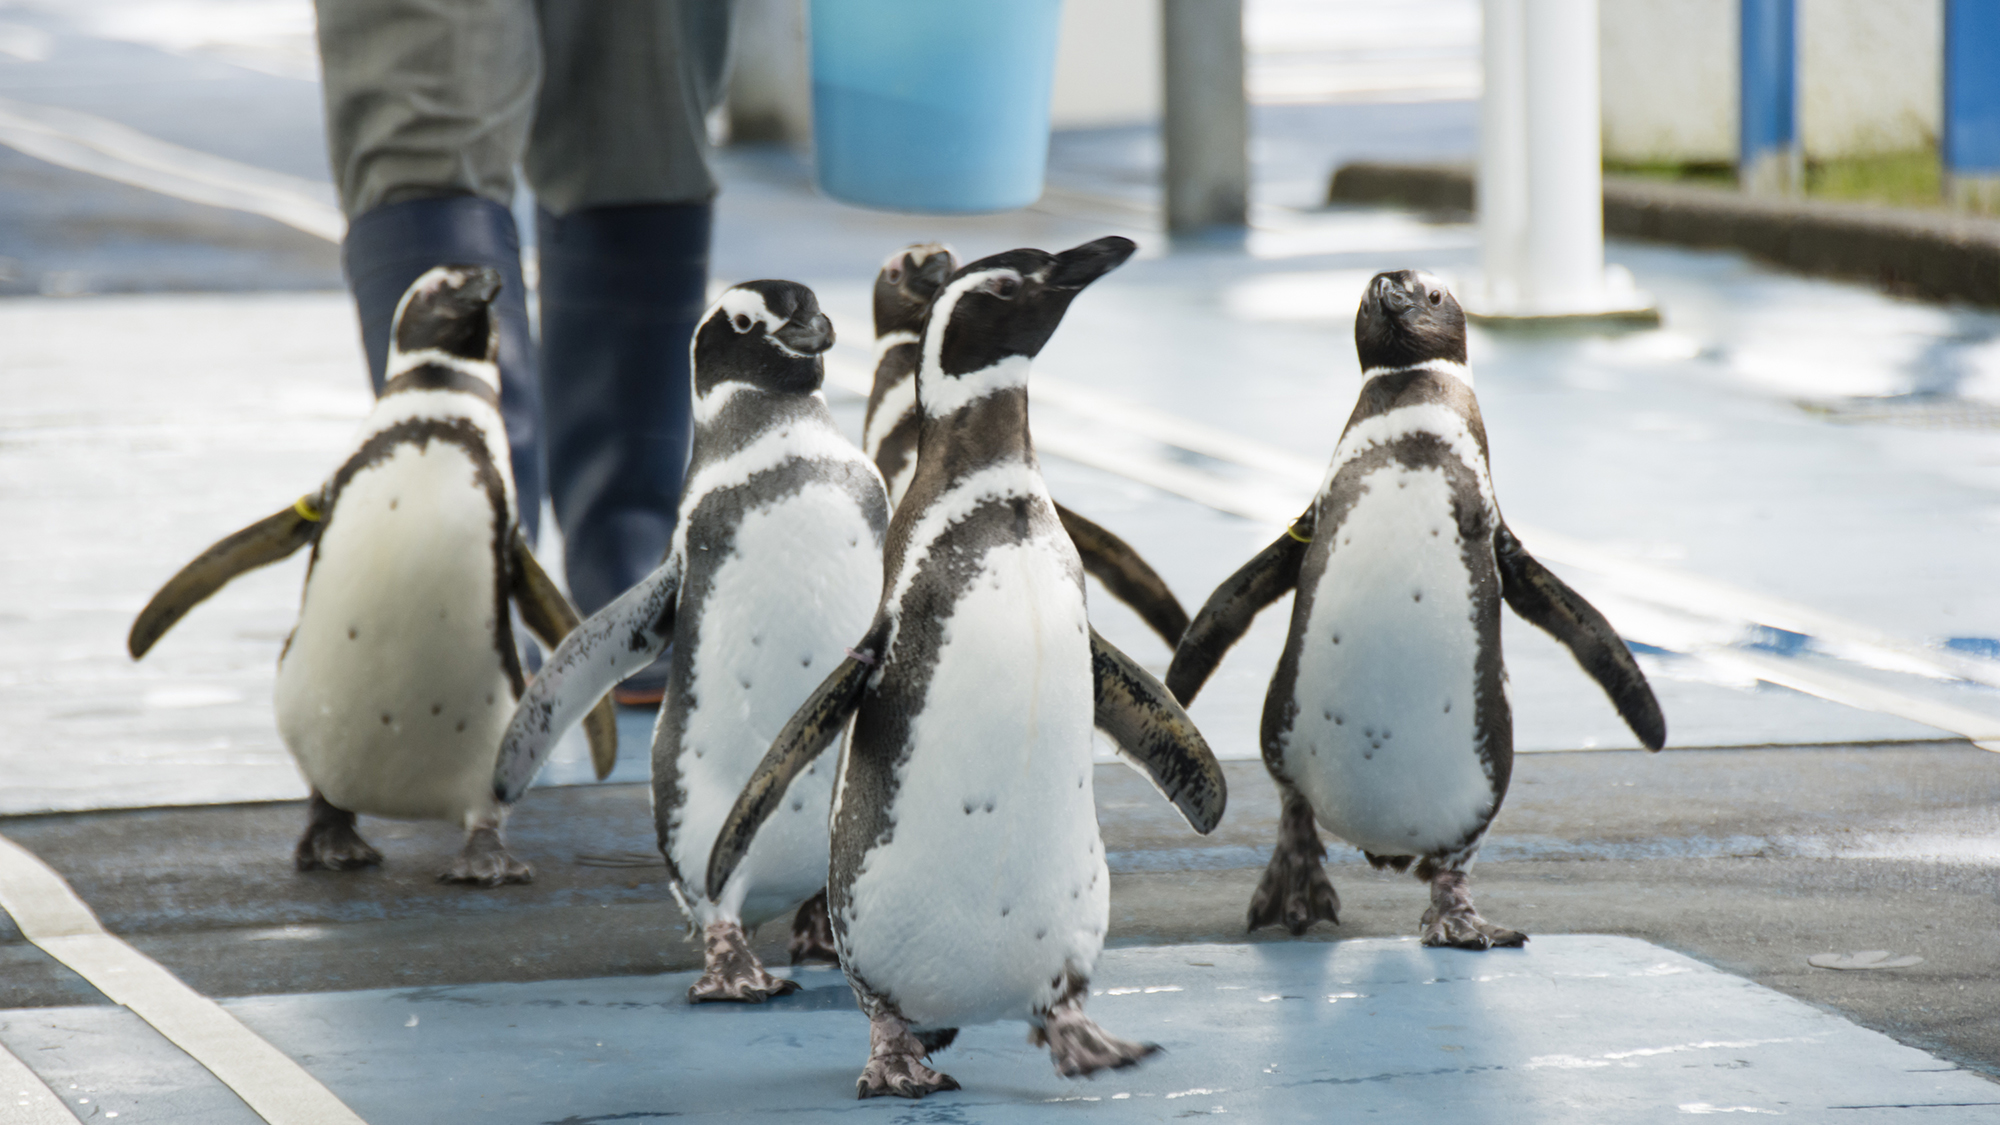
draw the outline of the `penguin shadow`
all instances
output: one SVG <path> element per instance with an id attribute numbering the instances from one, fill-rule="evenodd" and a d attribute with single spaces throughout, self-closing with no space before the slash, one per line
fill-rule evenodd
<path id="1" fill-rule="evenodd" d="M 1229 1054 L 1249 1060 L 1231 1067 L 1235 1072 L 1205 1076 L 1241 1089 L 1261 1087 L 1274 1092 L 1306 1087 L 1326 1088 L 1328 1098 L 1340 1098 L 1339 1089 L 1355 1088 L 1358 1109 L 1382 1107 L 1384 1095 L 1396 1090 L 1404 1112 L 1449 1110 L 1455 1122 L 1522 1121 L 1522 1107 L 1513 1100 L 1467 1099 L 1465 1083 L 1480 1083 L 1484 1075 L 1517 1069 L 1519 1060 L 1508 1053 L 1519 1038 L 1518 1020 L 1490 1003 L 1479 989 L 1447 986 L 1527 972 L 1524 949 L 1480 951 L 1425 947 L 1409 936 L 1393 944 L 1342 950 L 1343 942 L 1326 942 L 1314 972 L 1300 962 L 1305 948 L 1296 943 L 1261 946 L 1268 992 L 1252 985 L 1258 1028 L 1242 1027 L 1243 1038 L 1264 1040 L 1246 1051 L 1224 1047 Z"/>
<path id="2" fill-rule="evenodd" d="M 716 1012 L 745 1017 L 794 1015 L 804 1013 L 861 1011 L 854 992 L 836 967 L 794 966 L 787 976 L 801 985 L 798 990 L 754 1004 L 707 1004 L 698 1006 L 703 1017 Z M 690 982 L 700 974 L 686 974 Z"/>

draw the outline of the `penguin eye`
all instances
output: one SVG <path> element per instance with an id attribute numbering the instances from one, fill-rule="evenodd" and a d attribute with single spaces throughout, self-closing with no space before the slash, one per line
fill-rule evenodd
<path id="1" fill-rule="evenodd" d="M 752 322 L 750 317 L 746 314 L 742 313 L 737 313 L 733 319 L 733 325 L 738 332 L 746 332 L 750 329 Z"/>
<path id="2" fill-rule="evenodd" d="M 902 269 L 898 266 L 892 266 L 885 273 L 886 279 L 891 285 L 899 284 L 902 279 Z"/>
<path id="3" fill-rule="evenodd" d="M 1441 304 L 1442 295 L 1442 291 L 1438 289 L 1434 289 L 1429 292 L 1429 301 L 1431 305 L 1436 306 Z"/>
<path id="4" fill-rule="evenodd" d="M 1021 283 L 1018 278 L 1011 276 L 1001 276 L 992 281 L 989 286 L 990 292 L 1004 300 L 1010 299 L 1019 291 Z"/>

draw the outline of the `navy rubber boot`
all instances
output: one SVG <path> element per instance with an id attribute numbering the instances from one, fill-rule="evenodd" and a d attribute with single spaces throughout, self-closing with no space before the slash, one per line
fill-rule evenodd
<path id="1" fill-rule="evenodd" d="M 660 565 L 671 542 L 691 439 L 690 341 L 705 306 L 712 209 L 707 202 L 588 208 L 561 217 L 539 212 L 541 371 L 551 500 L 564 537 L 566 578 L 574 601 L 586 616 L 612 601 Z M 624 703 L 656 702 L 665 684 L 664 660 L 626 681 L 617 696 Z"/>
<path id="2" fill-rule="evenodd" d="M 378 395 L 383 385 L 394 312 L 408 286 L 433 265 L 485 265 L 500 270 L 504 284 L 494 303 L 500 325 L 501 410 L 510 447 L 522 533 L 532 545 L 536 540 L 545 479 L 542 452 L 541 398 L 527 313 L 517 227 L 508 209 L 483 197 L 462 195 L 397 202 L 373 208 L 352 221 L 342 247 L 343 268 L 356 302 L 373 386 Z"/>

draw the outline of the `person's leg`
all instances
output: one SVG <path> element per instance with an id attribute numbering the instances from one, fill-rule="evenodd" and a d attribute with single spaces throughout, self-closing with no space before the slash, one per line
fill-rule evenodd
<path id="1" fill-rule="evenodd" d="M 551 500 L 564 537 L 566 572 L 571 595 L 585 615 L 602 608 L 661 563 L 673 532 L 691 438 L 690 338 L 704 306 L 711 206 L 702 202 L 586 208 L 561 217 L 539 212 L 541 355 Z"/>
<path id="2" fill-rule="evenodd" d="M 541 360 L 551 499 L 564 536 L 566 573 L 572 596 L 586 615 L 608 603 L 660 563 L 672 536 L 690 441 L 689 343 L 704 306 L 714 180 L 708 168 L 705 117 L 721 94 L 730 4 L 709 2 L 604 3 L 599 0 L 539 0 L 546 72 L 524 168 L 539 201 Z M 655 702 L 664 685 L 664 665 L 655 665 L 619 689 L 621 703 Z"/>
<path id="3" fill-rule="evenodd" d="M 503 289 L 498 301 L 502 400 L 523 530 L 533 542 L 543 493 L 540 405 L 516 227 L 509 209 L 517 165 L 526 146 L 541 70 L 537 28 L 530 0 L 316 0 L 331 166 L 350 228 L 342 247 L 343 266 L 357 305 L 371 376 L 378 391 L 382 385 L 391 319 L 404 290 L 424 271 L 439 264 L 483 264 L 502 271 Z"/>

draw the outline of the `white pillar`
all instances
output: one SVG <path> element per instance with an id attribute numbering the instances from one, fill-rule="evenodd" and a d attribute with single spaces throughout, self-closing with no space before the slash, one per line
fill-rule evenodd
<path id="1" fill-rule="evenodd" d="M 1597 0 L 1486 0 L 1483 52 L 1485 66 L 1478 199 L 1484 284 L 1470 311 L 1491 320 L 1585 318 L 1651 321 L 1658 314 L 1621 269 L 1608 272 L 1604 265 Z"/>
<path id="2" fill-rule="evenodd" d="M 1552 313 L 1597 311 L 1604 297 L 1597 0 L 1524 0 L 1527 222 L 1522 299 L 1527 310 Z"/>
<path id="3" fill-rule="evenodd" d="M 1526 127 L 1523 26 L 1523 0 L 1485 0 L 1482 39 L 1484 79 L 1480 125 L 1480 153 L 1476 189 L 1476 204 L 1482 257 L 1484 290 L 1476 304 L 1487 309 L 1513 309 L 1522 302 L 1519 281 L 1524 259 L 1527 222 Z"/>

